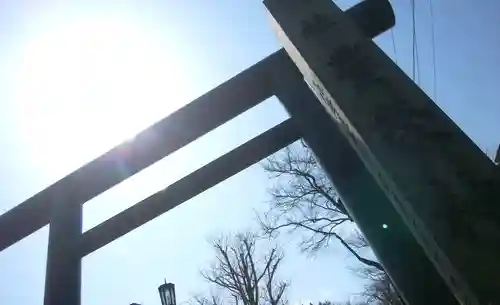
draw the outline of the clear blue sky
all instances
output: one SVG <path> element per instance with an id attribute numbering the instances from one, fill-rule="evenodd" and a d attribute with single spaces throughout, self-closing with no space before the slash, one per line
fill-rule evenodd
<path id="1" fill-rule="evenodd" d="M 63 1 L 28 1 L 0 0 L 0 150 L 0 213 L 4 212 L 98 155 L 271 53 L 279 48 L 260 0 L 106 1 L 81 1 L 70 4 Z M 159 304 L 156 288 L 165 277 L 177 284 L 178 302 L 186 301 L 192 293 L 202 292 L 206 289 L 197 272 L 211 261 L 211 252 L 206 240 L 221 233 L 254 227 L 253 210 L 265 209 L 266 189 L 270 184 L 260 166 L 254 166 L 85 258 L 83 262 L 83 304 Z M 500 140 L 500 103 L 497 98 L 500 37 L 494 33 L 500 26 L 497 15 L 500 6 L 496 1 L 434 0 L 437 66 L 437 102 L 483 150 L 493 151 Z M 286 115 L 276 100 L 271 99 L 85 205 L 84 214 L 84 231 L 283 120 Z M 318 254 L 312 259 L 298 252 L 294 244 L 300 236 L 281 238 L 287 256 L 282 275 L 292 281 L 289 298 L 291 302 L 326 299 L 341 300 L 361 289 L 362 284 L 344 265 L 352 262 L 344 250 L 335 246 Z M 48 227 L 0 253 L 0 304 L 42 304 Z M 394 55 L 390 34 L 385 34 L 376 42 L 409 73 L 411 66 L 410 0 L 393 0 L 398 22 L 394 31 L 397 51 Z M 421 85 L 433 96 L 432 59 L 428 1 L 417 1 L 417 30 L 420 59 Z M 349 6 L 353 1 L 338 1 L 341 7 Z"/>

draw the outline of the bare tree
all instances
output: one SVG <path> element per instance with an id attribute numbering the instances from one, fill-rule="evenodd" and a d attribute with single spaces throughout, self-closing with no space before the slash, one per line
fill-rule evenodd
<path id="1" fill-rule="evenodd" d="M 230 239 L 226 238 L 222 238 L 213 242 L 216 260 L 210 269 L 202 272 L 203 278 L 213 285 L 221 293 L 216 296 L 213 294 L 209 297 L 196 297 L 195 302 L 199 305 L 220 305 L 224 303 L 231 303 L 235 305 L 284 305 L 287 303 L 285 297 L 285 292 L 289 285 L 289 282 L 277 280 L 277 270 L 284 257 L 277 247 L 271 247 L 264 256 L 257 255 L 256 250 L 257 239 L 255 234 L 239 234 Z"/>
<path id="2" fill-rule="evenodd" d="M 223 303 L 220 297 L 215 295 L 212 292 L 209 297 L 200 295 L 195 296 L 192 301 L 191 303 L 198 305 L 222 305 Z"/>
<path id="3" fill-rule="evenodd" d="M 327 301 L 319 302 L 318 305 L 391 305 L 404 305 L 403 301 L 400 298 L 387 275 L 383 272 L 372 267 L 364 266 L 360 269 L 356 271 L 360 276 L 368 281 L 363 292 L 360 295 L 361 299 L 354 303 L 352 301 L 342 302 L 333 302 Z"/>
<path id="4" fill-rule="evenodd" d="M 282 152 L 269 157 L 264 165 L 264 169 L 276 183 L 269 191 L 271 198 L 269 210 L 260 219 L 262 230 L 270 236 L 283 231 L 293 231 L 300 230 L 304 237 L 300 244 L 303 251 L 315 251 L 326 248 L 333 241 L 337 241 L 349 251 L 362 265 L 356 272 L 362 275 L 368 283 L 363 294 L 368 304 L 405 304 L 391 282 L 382 265 L 377 261 L 366 255 L 371 252 L 368 242 L 356 227 L 353 220 L 344 206 L 335 189 L 311 151 L 304 141 L 300 142 L 286 148 Z"/>
<path id="5" fill-rule="evenodd" d="M 318 305 L 369 305 L 369 303 L 363 302 L 358 302 L 354 303 L 350 301 L 342 302 L 334 302 L 336 303 L 329 301 L 322 301 L 324 302 L 319 302 Z M 313 305 L 312 303 L 309 305 Z"/>
<path id="6" fill-rule="evenodd" d="M 366 242 L 363 247 L 352 241 L 346 232 L 351 232 L 354 227 L 354 222 L 336 192 L 334 187 L 320 166 L 312 152 L 302 140 L 298 145 L 287 146 L 282 152 L 269 157 L 263 166 L 265 170 L 276 183 L 269 191 L 272 198 L 269 209 L 260 220 L 264 232 L 271 236 L 283 230 L 291 231 L 300 230 L 305 235 L 300 245 L 303 251 L 315 251 L 327 247 L 332 240 L 340 242 L 354 257 L 364 264 L 382 271 L 384 270 L 381 264 L 375 260 L 363 257 L 361 249 L 367 247 Z"/>
<path id="7" fill-rule="evenodd" d="M 380 305 L 405 305 L 404 301 L 398 293 L 388 275 L 384 272 L 372 267 L 365 266 L 358 270 L 358 274 L 364 279 L 368 281 L 363 292 L 361 294 L 364 298 L 367 304 Z"/>

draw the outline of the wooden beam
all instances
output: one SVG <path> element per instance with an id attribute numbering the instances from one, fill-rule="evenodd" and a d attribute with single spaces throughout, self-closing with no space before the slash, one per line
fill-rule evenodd
<path id="1" fill-rule="evenodd" d="M 323 106 L 348 140 L 389 198 L 461 304 L 500 304 L 498 275 L 500 271 L 500 204 L 500 175 L 495 165 L 426 94 L 397 67 L 387 55 L 370 40 L 366 38 L 360 30 L 331 0 L 264 0 L 266 5 L 273 18 L 283 44 L 320 100 Z"/>
<path id="2" fill-rule="evenodd" d="M 300 135 L 294 123 L 290 119 L 276 126 L 197 170 L 172 184 L 163 190 L 154 194 L 124 211 L 84 233 L 81 239 L 80 255 L 84 256 L 102 247 L 153 219 L 241 171 L 264 158 L 299 139 Z"/>
<path id="3" fill-rule="evenodd" d="M 290 60 L 284 51 L 280 50 L 276 52 L 217 87 L 140 133 L 130 142 L 121 144 L 87 164 L 0 216 L 0 247 L 0 251 L 8 247 L 49 223 L 50 211 L 53 204 L 59 205 L 58 200 L 64 200 L 66 205 L 81 205 L 106 190 L 170 154 L 268 98 L 273 94 L 272 83 L 269 79 L 270 72 L 281 62 Z"/>

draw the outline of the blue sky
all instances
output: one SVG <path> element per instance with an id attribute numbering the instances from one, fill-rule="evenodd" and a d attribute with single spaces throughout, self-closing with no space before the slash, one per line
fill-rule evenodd
<path id="1" fill-rule="evenodd" d="M 251 65 L 279 48 L 260 0 L 108 1 L 18 1 L 0 0 L 0 150 L 0 213 L 4 212 L 80 166 Z M 197 270 L 210 263 L 211 253 L 207 240 L 223 232 L 232 232 L 253 227 L 253 211 L 265 209 L 266 189 L 272 184 L 258 165 L 252 167 L 85 258 L 83 262 L 83 305 L 136 303 L 159 304 L 156 288 L 166 277 L 177 284 L 178 302 L 187 301 L 190 295 L 206 290 Z M 500 26 L 495 14 L 500 8 L 496 1 L 439 0 L 434 2 L 434 22 L 436 30 L 437 102 L 482 149 L 492 153 L 500 140 L 500 105 L 497 94 L 500 37 L 493 32 Z M 275 99 L 271 99 L 86 204 L 84 210 L 84 231 L 283 120 L 288 117 Z M 363 284 L 344 266 L 352 262 L 344 250 L 334 246 L 310 258 L 296 251 L 295 243 L 301 236 L 280 238 L 287 255 L 282 276 L 292 281 L 289 298 L 292 303 L 308 300 L 334 299 L 341 300 L 360 290 Z M 48 227 L 0 253 L 0 304 L 42 304 Z M 394 31 L 396 54 L 392 46 L 391 35 L 387 33 L 377 39 L 377 43 L 409 74 L 411 67 L 411 25 L 409 0 L 393 0 L 398 22 Z M 434 95 L 432 66 L 431 29 L 428 1 L 417 1 L 417 22 L 421 85 L 430 95 Z M 349 7 L 354 1 L 337 1 L 341 7 Z"/>

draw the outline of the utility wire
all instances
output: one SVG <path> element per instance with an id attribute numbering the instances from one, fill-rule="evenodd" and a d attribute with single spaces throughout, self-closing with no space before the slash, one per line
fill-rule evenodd
<path id="1" fill-rule="evenodd" d="M 398 64 L 398 59 L 396 46 L 395 37 L 394 29 L 392 27 L 390 30 L 392 43 L 394 58 L 396 64 Z"/>
<path id="2" fill-rule="evenodd" d="M 394 58 L 395 63 L 398 64 L 398 60 L 396 44 L 395 35 L 394 27 L 391 27 L 390 31 L 392 43 Z M 390 4 L 394 7 L 393 0 L 389 0 Z"/>
<path id="3" fill-rule="evenodd" d="M 436 54 L 435 33 L 434 8 L 433 7 L 433 1 L 429 0 L 429 6 L 431 22 L 431 31 L 432 55 L 433 77 L 433 95 L 435 101 L 437 98 L 437 75 Z"/>
<path id="4" fill-rule="evenodd" d="M 412 32 L 413 36 L 412 43 L 412 78 L 418 85 L 420 76 L 418 54 L 418 45 L 416 29 L 416 9 L 415 0 L 411 0 L 412 23 Z"/>
<path id="5" fill-rule="evenodd" d="M 416 61 L 415 60 L 416 56 L 415 51 L 415 38 L 416 34 L 415 27 L 415 21 L 414 4 L 414 0 L 410 0 L 411 7 L 412 21 L 412 34 L 413 32 L 412 41 L 412 78 L 415 82 L 416 76 L 415 78 L 416 69 L 415 65 Z"/>

